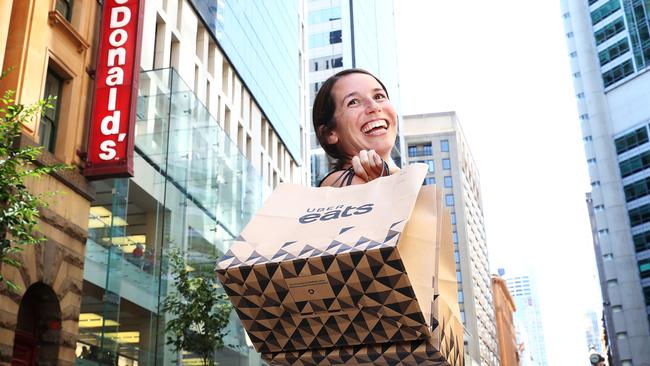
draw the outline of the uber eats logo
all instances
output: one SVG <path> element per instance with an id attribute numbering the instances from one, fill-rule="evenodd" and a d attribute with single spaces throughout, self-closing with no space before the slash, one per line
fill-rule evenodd
<path id="1" fill-rule="evenodd" d="M 353 215 L 361 215 L 372 211 L 374 204 L 370 203 L 356 207 L 352 206 L 339 205 L 334 207 L 318 208 L 308 208 L 307 213 L 299 218 L 299 222 L 303 224 L 307 224 L 318 220 L 325 221 L 337 219 L 341 217 L 349 217 Z"/>

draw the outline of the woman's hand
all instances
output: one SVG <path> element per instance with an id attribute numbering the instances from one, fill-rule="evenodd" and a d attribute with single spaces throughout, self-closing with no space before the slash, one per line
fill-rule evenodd
<path id="1" fill-rule="evenodd" d="M 385 171 L 384 162 L 380 156 L 373 150 L 361 150 L 358 155 L 354 156 L 351 161 L 354 171 L 356 176 L 368 182 L 381 176 L 389 174 L 389 172 Z"/>

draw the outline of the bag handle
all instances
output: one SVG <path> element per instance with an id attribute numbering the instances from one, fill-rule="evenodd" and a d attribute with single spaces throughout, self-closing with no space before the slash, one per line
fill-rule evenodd
<path id="1" fill-rule="evenodd" d="M 351 185 L 354 174 L 355 176 L 354 168 L 350 167 L 343 172 L 332 184 L 332 186 L 336 186 L 336 183 L 340 181 L 339 187 L 343 187 L 345 182 L 345 186 Z M 387 162 L 382 159 L 382 170 L 380 174 L 380 177 L 391 175 L 389 169 Z"/>

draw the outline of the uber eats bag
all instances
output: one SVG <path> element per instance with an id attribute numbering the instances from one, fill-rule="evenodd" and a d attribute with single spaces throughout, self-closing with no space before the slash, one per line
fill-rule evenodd
<path id="1" fill-rule="evenodd" d="M 444 209 L 440 192 L 431 186 L 421 186 L 428 166 L 416 163 L 393 175 L 374 180 L 366 184 L 337 188 L 316 188 L 281 183 L 249 223 L 217 266 L 217 274 L 255 348 L 265 360 L 275 365 L 337 365 L 341 364 L 396 365 L 463 365 L 463 332 L 459 317 L 455 269 L 449 215 Z"/>

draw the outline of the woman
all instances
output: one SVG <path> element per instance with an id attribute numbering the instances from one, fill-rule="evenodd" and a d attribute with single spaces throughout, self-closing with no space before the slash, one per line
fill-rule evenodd
<path id="1" fill-rule="evenodd" d="M 329 156 L 334 159 L 334 169 L 320 182 L 319 186 L 341 186 L 366 183 L 383 175 L 387 175 L 399 170 L 390 160 L 390 153 L 394 145 L 397 133 L 397 118 L 396 113 L 388 97 L 388 93 L 382 82 L 369 72 L 361 69 L 347 69 L 336 74 L 325 81 L 316 96 L 313 107 L 313 122 L 316 135 L 321 145 Z"/>

